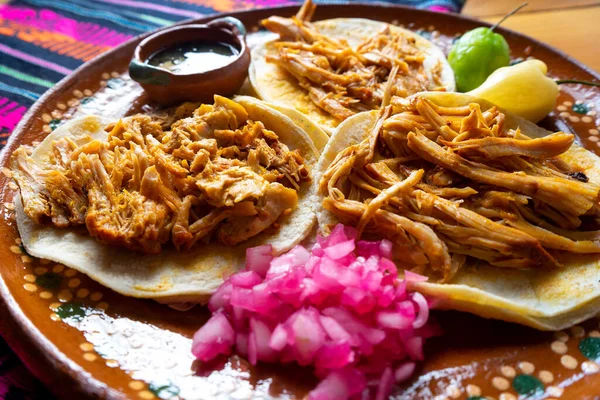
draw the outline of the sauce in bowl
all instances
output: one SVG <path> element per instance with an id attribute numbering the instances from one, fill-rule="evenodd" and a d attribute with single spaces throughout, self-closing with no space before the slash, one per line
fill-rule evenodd
<path id="1" fill-rule="evenodd" d="M 149 57 L 147 63 L 151 65 L 166 69 L 174 73 L 183 74 L 196 73 L 200 73 L 220 68 L 230 63 L 233 59 L 239 55 L 239 50 L 230 44 L 222 42 L 202 41 L 195 41 L 182 43 L 176 45 L 159 51 Z"/>
<path id="2" fill-rule="evenodd" d="M 137 45 L 129 66 L 129 76 L 142 86 L 151 100 L 165 106 L 169 106 L 186 101 L 203 102 L 212 102 L 215 94 L 227 97 L 237 93 L 247 78 L 250 61 L 250 52 L 245 40 L 246 29 L 241 21 L 229 16 L 215 19 L 205 24 L 185 24 L 164 29 L 148 36 Z"/>

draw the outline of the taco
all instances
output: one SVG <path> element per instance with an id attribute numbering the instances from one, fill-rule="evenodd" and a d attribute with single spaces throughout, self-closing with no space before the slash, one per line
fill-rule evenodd
<path id="1" fill-rule="evenodd" d="M 305 115 L 292 108 L 279 104 L 264 102 L 266 104 L 271 108 L 272 108 L 287 116 L 307 134 L 319 152 L 324 148 L 329 139 L 329 136 L 321 127 L 311 120 Z M 238 93 L 239 97 L 243 96 L 247 96 L 255 98 L 259 97 L 247 79 Z"/>
<path id="2" fill-rule="evenodd" d="M 363 237 L 386 238 L 394 242 L 394 259 L 401 268 L 429 276 L 428 282 L 413 282 L 415 289 L 434 297 L 438 307 L 466 311 L 482 316 L 520 323 L 542 330 L 560 330 L 595 315 L 600 304 L 600 233 L 599 226 L 600 158 L 574 143 L 574 136 L 564 132 L 551 133 L 521 118 L 508 114 L 489 103 L 459 93 L 421 93 L 406 99 L 393 98 L 390 105 L 380 110 L 359 114 L 344 121 L 333 134 L 317 165 L 315 175 L 320 182 L 318 193 L 320 229 L 326 230 L 339 221 L 356 227 Z"/>
<path id="3" fill-rule="evenodd" d="M 430 90 L 455 91 L 455 85 L 453 72 L 442 51 L 423 36 L 391 24 L 361 18 L 338 18 L 309 23 L 315 8 L 311 1 L 306 1 L 295 17 L 287 18 L 273 16 L 261 22 L 267 29 L 279 35 L 278 39 L 259 45 L 253 49 L 249 75 L 250 82 L 258 96 L 266 101 L 287 106 L 305 114 L 329 133 L 342 121 L 356 113 L 379 108 L 384 98 L 384 85 L 392 80 L 392 95 L 405 97 L 414 93 Z"/>
<path id="4" fill-rule="evenodd" d="M 124 118 L 113 124 L 96 116 L 88 116 L 68 122 L 54 131 L 35 148 L 21 147 L 12 154 L 12 165 L 22 201 L 17 201 L 17 222 L 22 242 L 29 254 L 61 263 L 77 270 L 119 293 L 134 297 L 155 299 L 164 302 L 205 302 L 226 276 L 243 266 L 246 248 L 261 245 L 271 245 L 274 253 L 284 252 L 300 242 L 310 231 L 316 219 L 311 201 L 315 188 L 312 169 L 318 158 L 318 153 L 308 136 L 291 119 L 253 98 L 239 97 L 234 101 L 216 95 L 214 105 L 202 105 L 186 117 L 174 120 L 141 115 Z"/>

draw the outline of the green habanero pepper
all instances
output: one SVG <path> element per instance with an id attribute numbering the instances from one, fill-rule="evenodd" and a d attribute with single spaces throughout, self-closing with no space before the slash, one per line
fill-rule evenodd
<path id="1" fill-rule="evenodd" d="M 481 27 L 472 30 L 464 34 L 454 45 L 448 56 L 448 60 L 454 72 L 458 91 L 465 92 L 472 90 L 480 86 L 492 72 L 499 68 L 508 66 L 510 62 L 510 49 L 508 44 L 502 35 L 493 32 L 490 28 L 485 27 Z"/>

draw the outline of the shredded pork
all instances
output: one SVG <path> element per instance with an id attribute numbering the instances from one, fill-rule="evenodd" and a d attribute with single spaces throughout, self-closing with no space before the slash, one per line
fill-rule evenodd
<path id="1" fill-rule="evenodd" d="M 13 165 L 23 201 L 25 213 L 38 224 L 51 223 L 60 228 L 85 225 L 90 235 L 103 242 L 149 253 L 156 253 L 169 241 L 178 249 L 192 247 L 199 241 L 208 241 L 211 237 L 226 245 L 234 245 L 254 236 L 275 224 L 279 217 L 296 206 L 300 185 L 311 180 L 309 172 L 299 151 L 292 151 L 280 141 L 276 133 L 267 129 L 261 122 L 249 120 L 246 110 L 240 104 L 216 95 L 214 105 L 202 105 L 194 111 L 187 109 L 186 118 L 168 120 L 169 130 L 164 131 L 165 119 L 139 115 L 122 119 L 110 127 L 107 142 L 89 138 L 78 144 L 67 138 L 53 142 L 53 155 L 48 165 L 39 166 L 26 147 L 20 147 L 13 155 Z"/>
<path id="2" fill-rule="evenodd" d="M 484 111 L 477 102 L 461 107 L 441 107 L 421 96 L 414 96 L 409 100 L 393 97 L 390 106 L 380 109 L 378 120 L 370 134 L 360 143 L 348 147 L 338 155 L 321 178 L 320 189 L 325 196 L 323 206 L 345 223 L 358 226 L 360 232 L 382 235 L 395 242 L 395 258 L 419 272 L 427 272 L 442 282 L 449 282 L 469 257 L 500 267 L 512 268 L 561 267 L 559 253 L 600 253 L 600 236 L 598 231 L 584 231 L 582 225 L 597 224 L 599 187 L 589 182 L 585 174 L 559 157 L 572 146 L 574 135 L 560 132 L 538 139 L 530 139 L 518 130 L 505 129 L 505 115 L 493 107 Z"/>
<path id="3" fill-rule="evenodd" d="M 276 43 L 277 53 L 267 57 L 267 61 L 273 63 L 287 71 L 308 94 L 313 103 L 327 113 L 339 120 L 343 120 L 361 111 L 377 109 L 384 103 L 385 86 L 391 80 L 391 95 L 404 97 L 419 92 L 429 90 L 442 90 L 440 80 L 440 68 L 435 68 L 431 80 L 426 73 L 423 64 L 425 56 L 418 47 L 414 38 L 390 29 L 389 25 L 361 43 L 354 50 L 345 40 L 339 40 L 322 35 L 315 26 L 309 22 L 316 6 L 309 0 L 304 3 L 296 17 L 286 18 L 274 16 L 261 22 L 269 30 L 280 35 L 280 40 Z"/>

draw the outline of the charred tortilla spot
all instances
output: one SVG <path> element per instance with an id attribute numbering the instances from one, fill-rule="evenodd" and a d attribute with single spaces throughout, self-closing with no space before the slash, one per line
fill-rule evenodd
<path id="1" fill-rule="evenodd" d="M 575 172 L 567 174 L 574 179 L 586 183 L 590 180 L 589 179 L 585 173 L 581 172 Z"/>

